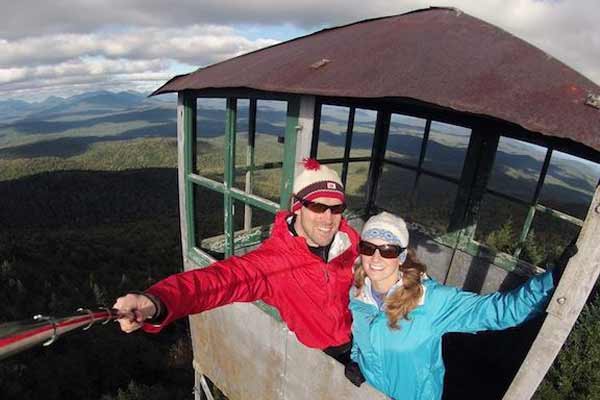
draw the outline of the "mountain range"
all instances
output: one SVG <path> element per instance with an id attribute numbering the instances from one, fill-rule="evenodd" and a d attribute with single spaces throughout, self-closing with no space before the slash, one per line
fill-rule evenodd
<path id="1" fill-rule="evenodd" d="M 51 96 L 40 102 L 30 102 L 14 99 L 0 100 L 0 119 L 4 124 L 20 120 L 35 120 L 62 115 L 70 115 L 76 113 L 85 113 L 89 115 L 114 111 L 120 111 L 147 106 L 162 106 L 174 103 L 170 96 L 168 101 L 164 100 L 165 96 L 149 98 L 146 94 L 134 91 L 113 92 L 104 90 L 99 91 L 88 92 L 64 98 L 55 96 Z"/>

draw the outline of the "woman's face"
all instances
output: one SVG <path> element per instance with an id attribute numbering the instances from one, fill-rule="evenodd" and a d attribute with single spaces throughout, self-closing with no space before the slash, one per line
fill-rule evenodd
<path id="1" fill-rule="evenodd" d="M 361 254 L 361 262 L 363 267 L 373 286 L 378 292 L 385 293 L 398 281 L 399 257 L 389 258 L 381 257 L 379 250 L 376 250 L 372 256 Z M 382 239 L 370 239 L 365 241 L 378 246 L 390 244 L 390 243 Z"/>

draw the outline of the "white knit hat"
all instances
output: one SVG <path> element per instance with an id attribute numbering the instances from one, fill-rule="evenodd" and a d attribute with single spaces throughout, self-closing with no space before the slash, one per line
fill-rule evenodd
<path id="1" fill-rule="evenodd" d="M 405 248 L 408 247 L 409 239 L 409 233 L 405 221 L 399 217 L 387 212 L 383 212 L 368 219 L 364 225 L 361 234 L 361 240 L 376 239 L 381 239 L 391 244 L 398 245 Z"/>
<path id="2" fill-rule="evenodd" d="M 339 199 L 343 202 L 345 201 L 344 190 L 342 183 L 336 171 L 320 164 L 317 160 L 311 159 L 304 159 L 302 163 L 300 174 L 295 179 L 293 187 L 293 192 L 296 197 L 312 201 L 317 198 L 324 197 Z M 294 212 L 298 210 L 303 206 L 295 197 L 292 204 L 292 211 Z"/>

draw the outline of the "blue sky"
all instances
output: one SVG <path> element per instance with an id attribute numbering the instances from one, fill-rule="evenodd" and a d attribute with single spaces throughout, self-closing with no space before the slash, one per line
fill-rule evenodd
<path id="1" fill-rule="evenodd" d="M 531 43 L 575 69 L 596 83 L 600 83 L 600 25 L 597 20 L 600 10 L 600 0 L 455 0 L 451 5 L 446 1 L 405 0 L 401 1 L 376 0 L 299 0 L 292 2 L 265 0 L 175 0 L 168 2 L 160 0 L 60 0 L 50 3 L 39 0 L 21 0 L 4 4 L 0 20 L 0 100 L 11 98 L 39 101 L 51 95 L 66 96 L 97 89 L 152 91 L 174 75 L 192 71 L 197 68 L 321 29 L 374 17 L 396 14 L 430 6 L 454 6 L 471 15 L 496 25 Z"/>

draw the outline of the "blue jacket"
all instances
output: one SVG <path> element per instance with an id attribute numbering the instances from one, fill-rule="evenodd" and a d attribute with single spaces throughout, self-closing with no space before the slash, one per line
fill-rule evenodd
<path id="1" fill-rule="evenodd" d="M 521 287 L 505 293 L 495 293 L 483 296 L 442 285 L 432 279 L 423 279 L 424 293 L 419 305 L 408 314 L 409 320 L 404 319 L 399 322 L 400 329 L 389 329 L 386 313 L 378 308 L 371 294 L 370 282 L 367 278 L 361 294 L 356 298 L 357 289 L 353 286 L 350 292 L 350 307 L 353 317 L 353 336 L 352 359 L 358 363 L 366 379 L 371 385 L 387 395 L 399 400 L 434 400 L 442 397 L 445 368 L 442 357 L 442 335 L 448 332 L 472 332 L 505 329 L 519 324 L 542 311 L 553 289 L 553 281 L 550 272 L 532 277 Z"/>

